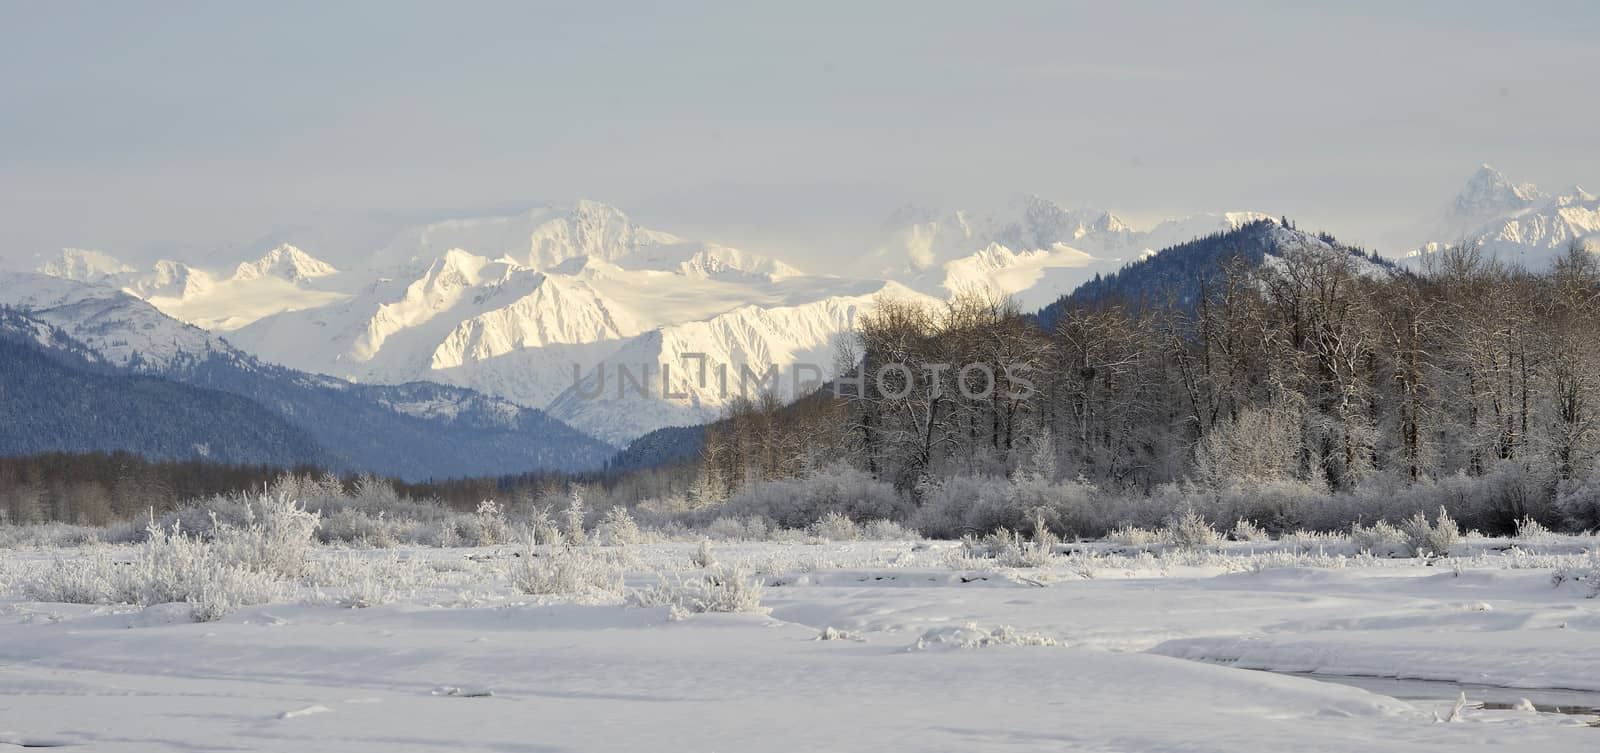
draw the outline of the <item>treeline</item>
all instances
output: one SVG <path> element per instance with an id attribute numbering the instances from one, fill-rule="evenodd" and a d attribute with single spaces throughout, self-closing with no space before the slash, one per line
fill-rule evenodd
<path id="1" fill-rule="evenodd" d="M 472 512 L 483 500 L 496 500 L 509 506 L 560 505 L 575 484 L 603 495 L 609 488 L 633 503 L 666 487 L 686 485 L 686 481 L 668 478 L 690 476 L 682 469 L 640 470 L 628 474 L 571 476 L 554 471 L 507 476 L 406 482 L 398 479 L 356 474 L 335 474 L 315 466 L 242 465 L 203 460 L 152 460 L 130 452 L 92 453 L 50 453 L 0 458 L 0 525 L 57 522 L 96 526 L 165 514 L 194 501 L 239 494 L 256 494 L 275 487 L 285 476 L 311 480 L 345 494 L 356 495 L 362 488 L 385 488 L 398 498 L 430 502 L 458 512 Z"/>
<path id="2" fill-rule="evenodd" d="M 761 402 L 742 405 L 708 434 L 696 493 L 706 500 L 722 499 L 754 481 L 795 477 L 830 464 L 848 464 L 894 486 L 920 507 L 940 485 L 955 477 L 1030 478 L 1120 498 L 1234 499 L 1260 487 L 1324 502 L 1261 507 L 1258 523 L 1289 529 L 1315 518 L 1309 504 L 1338 504 L 1356 518 L 1413 488 L 1429 491 L 1415 499 L 1470 511 L 1468 522 L 1488 532 L 1509 531 L 1522 517 L 1572 529 L 1600 526 L 1600 486 L 1595 462 L 1600 443 L 1600 262 L 1575 247 L 1548 273 L 1532 273 L 1500 264 L 1469 247 L 1441 255 L 1427 270 L 1403 272 L 1334 246 L 1302 244 L 1220 260 L 1185 283 L 1190 300 L 1145 289 L 1138 295 L 1098 295 L 1056 305 L 1047 328 L 1006 301 L 965 296 L 938 307 L 886 300 L 858 322 L 841 399 L 817 399 L 797 410 Z M 1007 373 L 1024 374 L 1032 390 L 1008 389 Z"/>
<path id="3" fill-rule="evenodd" d="M 53 453 L 0 458 L 0 523 L 23 524 L 57 521 L 85 525 L 103 525 L 116 521 L 134 520 L 154 513 L 161 514 L 176 508 L 180 502 L 223 494 L 263 489 L 287 469 L 266 465 L 234 465 L 201 460 L 151 461 L 130 452 L 105 453 Z M 308 465 L 288 469 L 301 474 L 321 473 Z"/>

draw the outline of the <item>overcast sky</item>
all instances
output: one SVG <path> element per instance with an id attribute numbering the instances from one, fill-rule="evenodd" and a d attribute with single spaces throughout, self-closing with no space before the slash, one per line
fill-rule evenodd
<path id="1" fill-rule="evenodd" d="M 236 255 L 276 229 L 383 213 L 424 217 L 587 197 L 614 203 L 660 229 L 809 259 L 812 269 L 856 252 L 852 238 L 907 202 L 947 207 L 996 204 L 1025 191 L 1076 206 L 1110 208 L 1139 223 L 1190 211 L 1248 209 L 1278 213 L 1387 250 L 1393 231 L 1438 212 L 1481 161 L 1549 188 L 1600 181 L 1600 3 L 1244 3 L 1220 10 L 1151 3 L 801 2 L 767 3 L 330 3 L 0 2 L 0 257 L 15 262 L 65 246 L 93 247 L 130 257 L 178 248 L 198 263 L 209 248 Z M 347 259 L 352 249 L 309 249 Z"/>

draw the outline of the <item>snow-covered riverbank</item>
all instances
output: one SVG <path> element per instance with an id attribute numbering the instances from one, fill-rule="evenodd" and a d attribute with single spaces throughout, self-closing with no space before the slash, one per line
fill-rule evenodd
<path id="1" fill-rule="evenodd" d="M 1404 701 L 1352 687 L 1237 668 L 1387 675 L 1526 687 L 1600 688 L 1600 603 L 1578 579 L 1590 556 L 1480 553 L 1449 562 L 1255 554 L 1231 544 L 1225 553 L 1055 556 L 1042 569 L 985 568 L 942 542 L 727 543 L 714 548 L 716 560 L 747 565 L 765 584 L 765 613 L 669 615 L 670 608 L 626 606 L 619 597 L 529 597 L 510 587 L 516 549 L 314 550 L 310 571 L 284 602 L 242 608 L 217 622 L 193 623 L 182 606 L 98 606 L 22 601 L 16 586 L 58 558 L 87 556 L 85 550 L 6 552 L 0 583 L 13 593 L 0 604 L 0 742 L 69 745 L 95 750 L 555 751 L 1030 750 L 1186 751 L 1592 749 L 1600 740 L 1588 717 L 1468 708 L 1449 724 L 1450 704 Z M 697 575 L 695 543 L 629 546 L 623 561 L 628 588 Z"/>

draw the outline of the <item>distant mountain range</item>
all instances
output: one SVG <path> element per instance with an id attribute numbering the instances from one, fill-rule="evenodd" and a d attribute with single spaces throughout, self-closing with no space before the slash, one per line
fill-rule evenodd
<path id="1" fill-rule="evenodd" d="M 1600 252 L 1600 199 L 1577 185 L 1557 194 L 1546 193 L 1530 183 L 1515 184 L 1498 170 L 1486 164 L 1480 167 L 1429 233 L 1433 240 L 1405 255 L 1405 264 L 1421 267 L 1433 255 L 1450 246 L 1472 244 L 1494 258 L 1532 269 L 1547 268 L 1574 243 Z"/>
<path id="2" fill-rule="evenodd" d="M 16 310 L 0 307 L 0 455 L 24 455 L 51 451 L 80 452 L 128 450 L 159 459 L 204 458 L 221 462 L 289 467 L 300 464 L 325 464 L 330 458 L 308 433 L 249 399 L 151 376 L 140 376 L 107 364 L 94 351 L 53 326 Z"/>
<path id="3" fill-rule="evenodd" d="M 155 457 L 214 457 L 225 461 L 283 464 L 313 462 L 335 470 L 368 471 L 410 479 L 477 476 L 536 469 L 588 470 L 602 466 L 614 449 L 538 411 L 464 389 L 428 383 L 361 385 L 265 363 L 210 333 L 166 316 L 146 302 L 109 287 L 38 275 L 0 275 L 0 303 L 9 307 L 13 348 L 28 347 L 27 362 L 59 378 L 9 382 L 5 406 L 31 406 L 46 413 L 64 404 L 78 407 L 50 418 L 79 429 L 46 432 L 36 416 L 12 445 L 32 449 L 124 449 Z M 112 432 L 123 444 L 87 446 L 72 437 L 119 420 L 116 416 L 135 417 L 144 427 Z M 81 384 L 87 401 L 63 403 L 62 384 Z M 232 442 L 218 440 L 216 430 L 238 434 Z"/>
<path id="4" fill-rule="evenodd" d="M 497 216 L 456 219 L 401 228 L 363 252 L 367 262 L 330 265 L 285 234 L 262 256 L 216 270 L 169 260 L 138 270 L 102 252 L 68 249 L 38 272 L 126 294 L 203 331 L 174 334 L 172 342 L 142 343 L 137 358 L 160 361 L 166 351 L 207 353 L 224 344 L 266 363 L 330 377 L 323 386 L 438 384 L 500 399 L 619 447 L 657 428 L 704 423 L 718 416 L 737 392 L 700 377 L 699 363 L 762 374 L 777 366 L 780 392 L 791 390 L 796 362 L 832 367 L 837 346 L 860 315 L 882 296 L 936 301 L 967 291 L 1012 296 L 1027 310 L 1039 310 L 1088 283 L 1101 286 L 1157 273 L 1138 264 L 1166 248 L 1260 224 L 1269 216 L 1256 212 L 1207 213 L 1136 228 L 1108 211 L 1067 208 L 1026 195 L 997 210 L 907 208 L 894 213 L 853 262 L 825 274 L 805 274 L 797 264 L 641 226 L 616 208 L 591 200 Z M 1483 167 L 1427 233 L 1433 239 L 1405 261 L 1416 264 L 1447 244 L 1469 239 L 1501 256 L 1532 265 L 1544 264 L 1573 239 L 1593 240 L 1600 225 L 1594 196 L 1576 190 L 1554 197 Z M 619 397 L 620 368 L 649 387 Z M 110 351 L 134 350 L 108 335 L 99 342 Z M 338 259 L 361 256 L 339 248 Z"/>

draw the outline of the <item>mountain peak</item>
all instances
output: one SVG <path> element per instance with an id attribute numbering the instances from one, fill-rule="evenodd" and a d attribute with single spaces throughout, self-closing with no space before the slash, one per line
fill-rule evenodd
<path id="1" fill-rule="evenodd" d="M 267 277 L 275 277 L 296 283 L 316 278 L 337 274 L 339 270 L 327 263 L 313 257 L 293 245 L 283 244 L 267 252 L 258 261 L 241 263 L 237 268 L 232 279 L 237 281 L 252 280 Z"/>
<path id="2" fill-rule="evenodd" d="M 134 268 L 99 250 L 72 248 L 63 248 L 59 257 L 39 265 L 35 271 L 44 275 L 92 283 L 101 282 L 135 272 Z"/>
<path id="3" fill-rule="evenodd" d="M 1559 198 L 1563 200 L 1568 204 L 1577 203 L 1588 203 L 1596 201 L 1596 195 L 1587 191 L 1580 185 L 1575 184 L 1568 190 L 1562 194 Z"/>
<path id="4" fill-rule="evenodd" d="M 1454 201 L 1452 211 L 1459 217 L 1482 217 L 1498 215 L 1526 208 L 1547 196 L 1531 183 L 1514 184 L 1499 170 L 1484 162 L 1469 179 Z"/>

